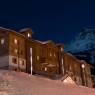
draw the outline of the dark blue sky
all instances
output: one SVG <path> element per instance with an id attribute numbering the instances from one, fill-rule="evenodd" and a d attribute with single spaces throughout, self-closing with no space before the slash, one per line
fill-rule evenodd
<path id="1" fill-rule="evenodd" d="M 33 29 L 34 33 L 34 38 L 41 40 L 46 40 L 50 39 L 56 42 L 63 43 L 68 43 L 73 39 L 74 39 L 77 34 L 79 33 L 82 28 L 87 27 L 95 27 L 95 0 L 0 0 L 0 26 L 17 30 L 22 29 L 20 28 L 30 27 Z"/>

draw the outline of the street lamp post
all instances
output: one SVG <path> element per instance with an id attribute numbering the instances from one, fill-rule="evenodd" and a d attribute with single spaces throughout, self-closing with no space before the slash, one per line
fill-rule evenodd
<path id="1" fill-rule="evenodd" d="M 82 65 L 83 77 L 84 84 L 86 87 L 86 81 L 85 70 L 85 64 L 82 64 Z"/>

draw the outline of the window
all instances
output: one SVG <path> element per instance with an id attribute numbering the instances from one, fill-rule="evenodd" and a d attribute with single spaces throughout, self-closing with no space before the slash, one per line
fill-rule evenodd
<path id="1" fill-rule="evenodd" d="M 17 55 L 18 51 L 16 48 L 14 51 Z"/>
<path id="2" fill-rule="evenodd" d="M 23 50 L 20 50 L 20 55 L 23 55 Z"/>
<path id="3" fill-rule="evenodd" d="M 50 55 L 51 56 L 52 56 L 51 52 Z"/>
<path id="4" fill-rule="evenodd" d="M 3 37 L 1 40 L 1 44 L 4 44 L 5 40 Z"/>
<path id="5" fill-rule="evenodd" d="M 37 56 L 37 60 L 39 60 L 39 56 Z"/>
<path id="6" fill-rule="evenodd" d="M 15 68 L 14 71 L 17 71 L 17 68 Z"/>
<path id="7" fill-rule="evenodd" d="M 17 58 L 12 58 L 12 63 L 17 64 Z"/>
<path id="8" fill-rule="evenodd" d="M 20 60 L 19 63 L 22 65 L 24 65 L 24 60 Z"/>
<path id="9" fill-rule="evenodd" d="M 54 57 L 56 57 L 56 54 L 54 52 Z"/>
<path id="10" fill-rule="evenodd" d="M 27 36 L 30 37 L 31 37 L 30 33 L 29 32 Z"/>
<path id="11" fill-rule="evenodd" d="M 14 39 L 14 43 L 17 44 L 17 39 Z"/>
<path id="12" fill-rule="evenodd" d="M 69 68 L 70 72 L 72 69 L 71 65 Z"/>
<path id="13" fill-rule="evenodd" d="M 22 62 L 22 65 L 24 65 L 24 59 Z"/>
<path id="14" fill-rule="evenodd" d="M 84 69 L 85 68 L 85 64 L 82 64 L 82 68 Z"/>
<path id="15" fill-rule="evenodd" d="M 61 46 L 61 51 L 63 51 L 63 48 Z"/>
<path id="16" fill-rule="evenodd" d="M 45 66 L 45 71 L 47 71 L 47 68 Z"/>

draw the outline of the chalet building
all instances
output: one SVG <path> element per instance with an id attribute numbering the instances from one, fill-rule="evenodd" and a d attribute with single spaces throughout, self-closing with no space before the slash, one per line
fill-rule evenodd
<path id="1" fill-rule="evenodd" d="M 68 53 L 64 53 L 64 68 L 67 68 L 65 69 L 64 70 L 65 75 L 66 74 L 70 74 L 68 75 L 72 77 L 71 78 L 77 83 L 75 84 L 87 86 L 89 87 L 92 87 L 93 83 L 92 85 L 91 73 L 90 70 L 91 66 L 83 60 L 79 60 L 77 59 L 72 55 Z"/>
<path id="2" fill-rule="evenodd" d="M 20 30 L 22 31 L 16 32 L 16 31 L 4 28 L 0 28 L 0 69 L 8 69 L 17 71 L 21 71 L 26 72 L 30 74 L 38 74 L 46 76 L 54 79 L 64 77 L 65 75 L 69 75 L 73 81 L 74 80 L 78 85 L 83 85 L 85 86 L 92 87 L 93 84 L 91 78 L 90 70 L 91 66 L 89 65 L 84 61 L 83 61 L 76 59 L 73 55 L 64 52 L 64 45 L 60 44 L 57 44 L 57 45 L 52 41 L 47 41 L 43 42 L 36 40 L 35 41 L 32 37 L 33 33 L 31 29 L 30 28 L 24 29 Z"/>

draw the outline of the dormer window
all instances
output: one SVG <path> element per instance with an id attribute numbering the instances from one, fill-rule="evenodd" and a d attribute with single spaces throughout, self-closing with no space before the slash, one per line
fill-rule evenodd
<path id="1" fill-rule="evenodd" d="M 17 44 L 18 40 L 17 42 L 17 39 L 14 39 L 14 43 Z"/>
<path id="2" fill-rule="evenodd" d="M 4 44 L 5 40 L 3 37 L 1 40 L 1 44 Z"/>
<path id="3" fill-rule="evenodd" d="M 61 46 L 61 51 L 63 51 L 63 48 Z"/>
<path id="4" fill-rule="evenodd" d="M 30 38 L 31 37 L 30 33 L 27 34 L 28 38 Z"/>

